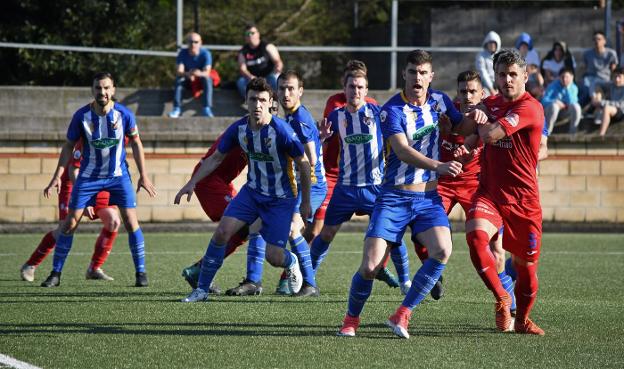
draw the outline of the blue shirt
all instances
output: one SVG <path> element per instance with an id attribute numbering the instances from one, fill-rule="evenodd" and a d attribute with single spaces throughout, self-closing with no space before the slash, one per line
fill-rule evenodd
<path id="1" fill-rule="evenodd" d="M 578 104 L 578 88 L 574 82 L 573 82 L 565 88 L 559 79 L 557 79 L 549 84 L 541 100 L 542 105 L 546 107 L 558 100 L 567 105 Z"/>
<path id="2" fill-rule="evenodd" d="M 212 65 L 212 57 L 210 51 L 204 48 L 200 48 L 200 50 L 198 54 L 194 56 L 190 55 L 189 49 L 185 48 L 180 50 L 177 56 L 176 61 L 176 65 L 183 64 L 185 71 L 189 71 L 195 69 L 203 70 L 204 68 Z"/>
<path id="3" fill-rule="evenodd" d="M 74 115 L 70 123 L 67 133 L 67 140 L 76 141 L 83 138 L 83 156 L 79 173 L 79 177 L 96 178 L 108 178 L 117 177 L 128 173 L 125 148 L 125 136 L 132 136 L 139 135 L 134 114 L 124 106 L 115 102 L 111 110 L 104 116 L 99 116 L 87 105 L 78 110 Z"/>
<path id="4" fill-rule="evenodd" d="M 333 111 L 328 117 L 332 132 L 339 134 L 341 148 L 339 162 L 339 174 L 338 183 L 345 186 L 356 186 L 360 187 L 381 184 L 383 173 L 383 141 L 379 118 L 379 106 L 367 102 L 355 113 L 351 113 L 344 107 Z"/>
<path id="5" fill-rule="evenodd" d="M 325 172 L 322 159 L 322 148 L 319 135 L 319 132 L 315 122 L 310 112 L 301 104 L 294 112 L 285 114 L 286 120 L 290 125 L 297 135 L 302 144 L 306 144 L 309 142 L 313 142 L 315 146 L 315 151 L 317 159 L 311 175 L 312 184 L 321 184 L 325 183 Z"/>
<path id="6" fill-rule="evenodd" d="M 286 121 L 274 116 L 270 123 L 257 130 L 252 130 L 249 125 L 248 115 L 231 125 L 224 133 L 218 147 L 219 152 L 226 153 L 235 146 L 239 146 L 246 153 L 248 160 L 247 186 L 264 195 L 280 198 L 293 198 L 297 196 L 298 190 L 295 175 L 294 158 L 304 155 L 304 149 L 296 134 Z"/>
<path id="7" fill-rule="evenodd" d="M 406 136 L 408 144 L 414 149 L 425 156 L 434 160 L 439 160 L 439 136 L 438 121 L 441 114 L 446 114 L 454 125 L 459 123 L 463 116 L 454 106 L 450 98 L 442 92 L 429 89 L 426 103 L 422 106 L 416 106 L 409 103 L 402 92 L 395 95 L 383 106 L 380 114 L 382 131 L 387 146 L 386 161 L 386 170 L 384 176 L 384 186 L 394 186 L 398 185 L 423 183 L 438 179 L 438 174 L 434 171 L 410 166 L 399 159 L 387 141 L 392 136 L 396 134 L 402 134 Z"/>

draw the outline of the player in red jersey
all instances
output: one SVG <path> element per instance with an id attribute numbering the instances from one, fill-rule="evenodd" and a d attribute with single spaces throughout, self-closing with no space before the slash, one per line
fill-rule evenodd
<path id="1" fill-rule="evenodd" d="M 527 79 L 526 62 L 516 50 L 501 50 L 494 57 L 495 76 L 499 94 L 487 98 L 484 102 L 488 117 L 487 122 L 480 124 L 464 124 L 459 128 L 462 134 L 471 134 L 477 126 L 479 135 L 485 144 L 482 156 L 482 164 L 479 187 L 467 216 L 466 235 L 472 262 L 485 284 L 493 293 L 496 299 L 495 311 L 497 328 L 502 331 L 508 330 L 512 321 L 510 311 L 511 297 L 503 287 L 497 275 L 495 262 L 489 251 L 488 244 L 504 224 L 503 247 L 510 252 L 517 275 L 515 290 L 517 309 L 514 330 L 518 333 L 544 335 L 544 331 L 528 318 L 535 301 L 538 288 L 537 267 L 541 247 L 542 219 L 536 169 L 544 119 L 542 105 L 524 90 Z"/>
<path id="2" fill-rule="evenodd" d="M 86 214 L 91 220 L 101 219 L 103 227 L 96 241 L 90 265 L 86 273 L 86 279 L 110 281 L 114 279 L 104 272 L 101 268 L 109 255 L 118 233 L 118 229 L 121 223 L 116 207 L 108 205 L 109 201 L 109 192 L 103 191 L 97 194 L 94 206 L 87 207 Z M 68 214 L 68 206 L 74 180 L 80 165 L 82 144 L 78 141 L 69 164 L 70 170 L 65 171 L 62 176 L 58 202 L 60 221 L 64 220 Z M 36 269 L 56 246 L 56 236 L 53 230 L 44 236 L 35 250 L 20 270 L 22 280 L 30 282 L 34 281 Z"/>

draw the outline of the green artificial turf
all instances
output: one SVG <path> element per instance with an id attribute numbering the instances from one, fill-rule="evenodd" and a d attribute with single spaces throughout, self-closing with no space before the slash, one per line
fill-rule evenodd
<path id="1" fill-rule="evenodd" d="M 202 256 L 209 239 L 208 234 L 147 234 L 146 241 L 149 288 L 134 288 L 134 271 L 125 235 L 121 234 L 104 268 L 116 280 L 112 282 L 86 281 L 84 277 L 96 234 L 78 234 L 64 270 L 61 287 L 49 289 L 37 287 L 51 270 L 51 255 L 37 271 L 35 284 L 19 280 L 19 268 L 31 253 L 42 235 L 0 235 L 0 353 L 45 368 L 624 368 L 624 236 L 615 234 L 545 234 L 539 274 L 540 292 L 531 317 L 547 332 L 545 337 L 497 333 L 494 327 L 494 307 L 492 295 L 484 286 L 471 265 L 465 241 L 461 234 L 454 235 L 454 253 L 445 272 L 446 295 L 438 302 L 428 299 L 412 313 L 409 340 L 396 339 L 383 323 L 402 301 L 400 292 L 377 282 L 362 315 L 362 322 L 356 338 L 341 338 L 334 336 L 345 313 L 349 284 L 361 258 L 363 234 L 339 234 L 317 276 L 321 298 L 297 299 L 273 294 L 281 271 L 265 264 L 264 295 L 251 297 L 213 297 L 206 303 L 185 304 L 178 301 L 191 291 L 180 275 L 181 269 Z M 245 251 L 244 247 L 225 261 L 215 281 L 224 289 L 235 286 L 244 277 Z M 411 275 L 420 264 L 410 249 Z"/>

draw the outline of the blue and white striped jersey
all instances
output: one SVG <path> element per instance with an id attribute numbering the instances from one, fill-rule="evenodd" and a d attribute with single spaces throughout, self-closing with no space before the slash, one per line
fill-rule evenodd
<path id="1" fill-rule="evenodd" d="M 441 114 L 446 114 L 454 125 L 462 120 L 462 115 L 454 106 L 450 98 L 442 92 L 429 89 L 426 103 L 422 106 L 417 106 L 410 104 L 402 92 L 395 95 L 382 107 L 380 115 L 383 136 L 386 143 L 386 170 L 384 174 L 384 186 L 393 186 L 407 184 L 415 184 L 429 182 L 438 178 L 437 172 L 411 166 L 400 160 L 393 151 L 388 141 L 389 137 L 398 134 L 404 134 L 410 146 L 417 151 L 429 158 L 439 161 L 439 136 L 438 121 Z"/>
<path id="2" fill-rule="evenodd" d="M 111 110 L 104 116 L 99 116 L 87 105 L 78 110 L 73 116 L 67 132 L 67 138 L 72 141 L 78 141 L 81 137 L 83 141 L 83 156 L 78 176 L 86 178 L 111 178 L 128 174 L 125 146 L 125 136 L 132 136 L 139 135 L 134 114 L 124 106 L 115 102 Z"/>
<path id="3" fill-rule="evenodd" d="M 304 155 L 304 149 L 296 134 L 286 121 L 274 116 L 270 123 L 257 130 L 252 130 L 249 125 L 249 117 L 247 116 L 234 123 L 225 131 L 217 149 L 222 153 L 226 153 L 237 144 L 245 152 L 248 158 L 248 165 L 247 186 L 264 195 L 280 198 L 293 198 L 297 196 L 298 190 L 295 175 L 294 158 Z"/>
<path id="4" fill-rule="evenodd" d="M 310 112 L 303 105 L 299 105 L 293 113 L 286 113 L 285 118 L 297 135 L 302 144 L 306 144 L 309 142 L 314 142 L 317 160 L 311 174 L 312 184 L 321 184 L 325 183 L 325 171 L 322 158 L 322 146 L 320 141 L 319 132 L 315 122 Z"/>
<path id="5" fill-rule="evenodd" d="M 338 183 L 347 186 L 362 186 L 379 185 L 382 181 L 384 163 L 383 158 L 383 141 L 379 118 L 379 106 L 367 102 L 355 113 L 351 113 L 344 107 L 333 111 L 328 117 L 333 132 L 339 134 L 341 147 L 339 161 L 339 174 Z"/>

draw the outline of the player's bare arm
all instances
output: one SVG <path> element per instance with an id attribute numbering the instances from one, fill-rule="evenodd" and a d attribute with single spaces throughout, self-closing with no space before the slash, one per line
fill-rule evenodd
<path id="1" fill-rule="evenodd" d="M 475 133 L 478 125 L 485 124 L 489 121 L 486 113 L 482 109 L 476 108 L 465 113 L 460 123 L 454 126 L 452 130 L 455 133 L 457 133 L 463 136 L 468 136 Z"/>
<path id="2" fill-rule="evenodd" d="M 492 144 L 505 137 L 506 133 L 502 127 L 499 122 L 495 122 L 489 123 L 479 125 L 478 128 L 479 135 L 484 143 L 488 144 Z"/>
<path id="3" fill-rule="evenodd" d="M 135 136 L 130 136 L 129 142 L 132 149 L 133 157 L 139 173 L 139 178 L 137 182 L 137 193 L 139 192 L 140 188 L 144 188 L 147 192 L 150 197 L 155 197 L 157 193 L 155 187 L 151 182 L 146 172 L 145 167 L 145 162 L 144 151 L 142 143 L 138 135 L 133 135 Z"/>
<path id="4" fill-rule="evenodd" d="M 297 157 L 293 159 L 300 173 L 300 182 L 302 199 L 300 207 L 300 213 L 303 219 L 309 218 L 311 213 L 310 197 L 311 177 L 311 167 L 309 162 L 305 155 Z"/>
<path id="5" fill-rule="evenodd" d="M 456 161 L 452 161 L 444 163 L 427 157 L 414 149 L 409 145 L 407 139 L 404 134 L 399 133 L 389 137 L 389 141 L 392 149 L 400 160 L 415 167 L 430 170 L 434 170 L 441 175 L 445 175 L 456 176 L 462 172 L 462 164 Z"/>
<path id="6" fill-rule="evenodd" d="M 61 152 L 57 166 L 52 178 L 48 185 L 44 188 L 43 192 L 45 198 L 49 198 L 51 194 L 51 191 L 54 187 L 56 195 L 60 192 L 61 176 L 62 176 L 71 157 L 76 141 L 67 140 L 62 147 Z"/>
<path id="7" fill-rule="evenodd" d="M 304 148 L 306 156 L 309 162 L 310 168 L 314 168 L 316 164 L 318 159 L 316 153 L 316 149 L 314 141 L 311 141 L 304 144 Z"/>
<path id="8" fill-rule="evenodd" d="M 191 178 L 180 190 L 176 195 L 174 200 L 174 204 L 180 204 L 180 201 L 183 195 L 187 194 L 187 202 L 189 202 L 192 196 L 195 187 L 197 183 L 210 174 L 222 163 L 226 156 L 226 154 L 222 153 L 217 149 L 213 154 L 204 160 L 199 168 Z"/>

